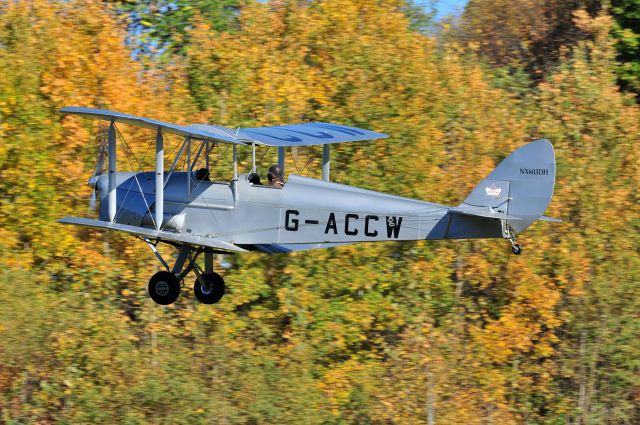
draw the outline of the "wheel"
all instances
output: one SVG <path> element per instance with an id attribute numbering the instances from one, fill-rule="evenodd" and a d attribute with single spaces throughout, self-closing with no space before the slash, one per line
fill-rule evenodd
<path id="1" fill-rule="evenodd" d="M 518 255 L 520 255 L 522 251 L 522 249 L 521 245 L 516 243 L 512 246 L 512 250 L 513 254 Z"/>
<path id="2" fill-rule="evenodd" d="M 171 273 L 164 270 L 153 275 L 149 281 L 148 288 L 148 292 L 153 301 L 161 305 L 167 305 L 176 301 L 180 293 L 180 283 L 177 277 Z"/>
<path id="3" fill-rule="evenodd" d="M 213 304 L 218 302 L 223 296 L 225 292 L 225 286 L 223 278 L 218 273 L 204 273 L 200 276 L 206 283 L 206 287 L 202 286 L 199 279 L 196 279 L 194 285 L 194 294 L 199 301 L 204 304 Z"/>

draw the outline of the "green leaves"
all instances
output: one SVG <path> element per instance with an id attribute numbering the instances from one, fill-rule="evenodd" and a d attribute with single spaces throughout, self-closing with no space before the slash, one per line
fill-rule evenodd
<path id="1" fill-rule="evenodd" d="M 626 89 L 640 95 L 640 1 L 636 0 L 613 0 L 611 3 L 611 14 L 614 19 L 614 24 L 611 32 L 616 42 L 616 48 L 620 64 L 617 71 L 621 84 L 622 88 Z"/>
<path id="2" fill-rule="evenodd" d="M 170 60 L 171 55 L 177 53 L 184 53 L 185 49 L 190 43 L 190 37 L 189 32 L 195 20 L 201 20 L 208 23 L 214 31 L 226 31 L 233 30 L 237 25 L 236 19 L 242 2 L 238 0 L 219 0 L 215 1 L 195 0 L 180 0 L 176 1 L 158 0 L 147 0 L 140 2 L 134 2 L 115 0 L 116 8 L 125 14 L 125 19 L 132 39 L 141 53 L 162 57 L 166 60 Z"/>

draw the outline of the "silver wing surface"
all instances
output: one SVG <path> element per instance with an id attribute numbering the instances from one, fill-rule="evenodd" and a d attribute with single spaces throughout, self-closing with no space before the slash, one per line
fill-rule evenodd
<path id="1" fill-rule="evenodd" d="M 66 107 L 60 110 L 62 113 L 82 116 L 90 118 L 123 123 L 145 128 L 155 129 L 162 128 L 164 132 L 178 135 L 195 139 L 243 145 L 245 143 L 237 137 L 232 129 L 220 126 L 184 126 L 113 111 L 99 109 L 78 107 Z"/>
<path id="2" fill-rule="evenodd" d="M 230 243 L 216 239 L 182 234 L 169 231 L 157 231 L 154 229 L 140 227 L 84 218 L 68 217 L 59 220 L 60 223 L 77 225 L 91 228 L 120 231 L 150 239 L 155 240 L 174 242 L 181 244 L 186 244 L 196 246 L 202 246 L 222 251 L 239 252 L 246 252 L 247 250 Z"/>

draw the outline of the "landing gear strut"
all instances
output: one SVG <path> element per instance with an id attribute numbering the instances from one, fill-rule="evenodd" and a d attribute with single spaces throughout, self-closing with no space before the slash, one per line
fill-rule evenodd
<path id="1" fill-rule="evenodd" d="M 519 256 L 522 252 L 522 247 L 517 241 L 516 235 L 512 228 L 508 224 L 505 220 L 501 220 L 502 230 L 502 236 L 510 242 L 512 246 L 512 253 Z"/>
<path id="2" fill-rule="evenodd" d="M 180 294 L 181 283 L 189 272 L 194 271 L 197 277 L 194 284 L 194 294 L 199 301 L 205 304 L 213 304 L 219 302 L 225 292 L 225 286 L 223 278 L 213 271 L 213 254 L 201 248 L 196 248 L 186 245 L 182 245 L 174 265 L 171 270 L 156 248 L 156 244 L 145 238 L 145 240 L 153 252 L 166 269 L 153 275 L 148 284 L 148 292 L 153 301 L 161 305 L 169 305 L 176 301 Z M 204 272 L 196 262 L 197 257 L 204 252 L 205 271 Z"/>

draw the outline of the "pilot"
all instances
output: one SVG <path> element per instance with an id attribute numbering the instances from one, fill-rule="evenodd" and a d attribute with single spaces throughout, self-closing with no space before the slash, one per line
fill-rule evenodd
<path id="1" fill-rule="evenodd" d="M 267 175 L 270 186 L 276 188 L 283 188 L 284 184 L 281 168 L 277 165 L 272 165 L 269 169 Z"/>
<path id="2" fill-rule="evenodd" d="M 195 176 L 197 180 L 202 181 L 210 181 L 210 173 L 208 169 L 206 168 L 201 168 L 196 171 Z"/>
<path id="3" fill-rule="evenodd" d="M 260 178 L 258 174 L 254 172 L 255 173 L 250 173 L 248 176 L 248 181 L 253 185 L 261 185 L 261 183 Z"/>

